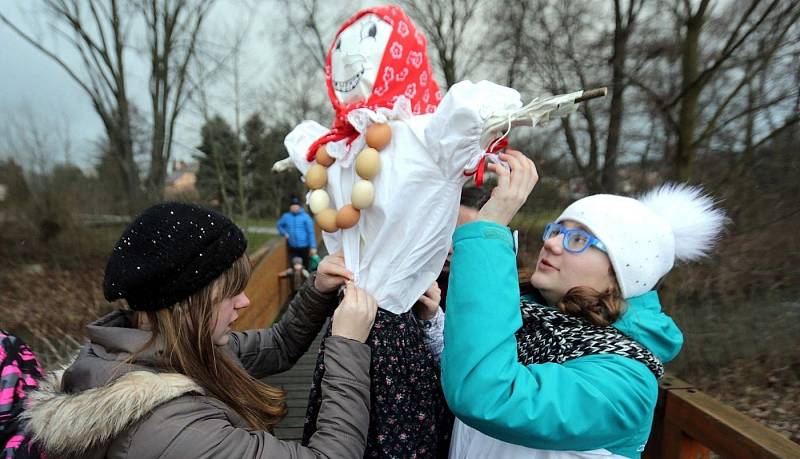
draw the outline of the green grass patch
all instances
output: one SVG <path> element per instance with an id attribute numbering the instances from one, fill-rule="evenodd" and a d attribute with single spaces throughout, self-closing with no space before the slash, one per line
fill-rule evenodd
<path id="1" fill-rule="evenodd" d="M 243 229 L 248 240 L 248 247 L 247 251 L 249 255 L 255 252 L 272 239 L 279 237 L 279 235 L 264 232 L 265 229 L 271 230 L 275 230 L 276 226 L 276 220 L 268 218 L 238 218 L 234 221 L 239 227 Z"/>
<path id="2" fill-rule="evenodd" d="M 268 234 L 263 233 L 245 232 L 246 236 L 248 240 L 248 246 L 247 251 L 249 255 L 255 252 L 259 249 L 265 244 L 271 240 L 279 237 L 278 235 Z"/>

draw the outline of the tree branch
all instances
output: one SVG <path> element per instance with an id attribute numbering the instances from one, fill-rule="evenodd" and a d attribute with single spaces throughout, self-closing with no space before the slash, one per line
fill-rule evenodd
<path id="1" fill-rule="evenodd" d="M 699 85 L 703 86 L 713 73 L 717 71 L 721 66 L 733 53 L 763 22 L 770 13 L 779 0 L 775 0 L 767 7 L 765 12 L 758 20 L 747 32 L 734 43 L 732 43 L 738 33 L 739 28 L 741 27 L 756 7 L 760 2 L 760 0 L 753 0 L 750 6 L 734 29 L 734 31 L 723 49 L 722 55 L 709 67 L 704 70 L 691 82 L 683 87 L 680 93 L 667 105 L 667 109 L 674 107 L 687 93 Z"/>

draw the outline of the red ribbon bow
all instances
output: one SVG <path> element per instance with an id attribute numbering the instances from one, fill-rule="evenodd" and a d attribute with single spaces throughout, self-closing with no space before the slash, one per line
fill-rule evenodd
<path id="1" fill-rule="evenodd" d="M 468 172 L 464 172 L 464 176 L 474 176 L 475 185 L 479 187 L 483 186 L 487 155 L 483 155 L 474 171 Z M 487 154 L 494 154 L 508 147 L 508 137 L 504 137 L 501 139 L 493 142 L 486 151 Z"/>

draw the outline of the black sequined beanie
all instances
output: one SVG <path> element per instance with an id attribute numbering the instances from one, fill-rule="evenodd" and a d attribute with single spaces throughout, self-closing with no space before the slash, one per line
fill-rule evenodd
<path id="1" fill-rule="evenodd" d="M 191 204 L 181 203 L 161 203 L 148 208 L 125 230 L 109 258 L 104 277 L 104 296 L 109 301 L 125 299 L 131 309 L 143 311 L 156 310 L 174 305 L 205 287 L 233 265 L 245 252 L 247 244 L 244 234 L 232 221 L 220 213 Z"/>

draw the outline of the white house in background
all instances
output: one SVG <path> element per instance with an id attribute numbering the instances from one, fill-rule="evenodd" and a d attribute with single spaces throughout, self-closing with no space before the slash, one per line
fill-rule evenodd
<path id="1" fill-rule="evenodd" d="M 8 187 L 4 184 L 0 184 L 0 202 L 4 202 L 6 200 Z"/>

